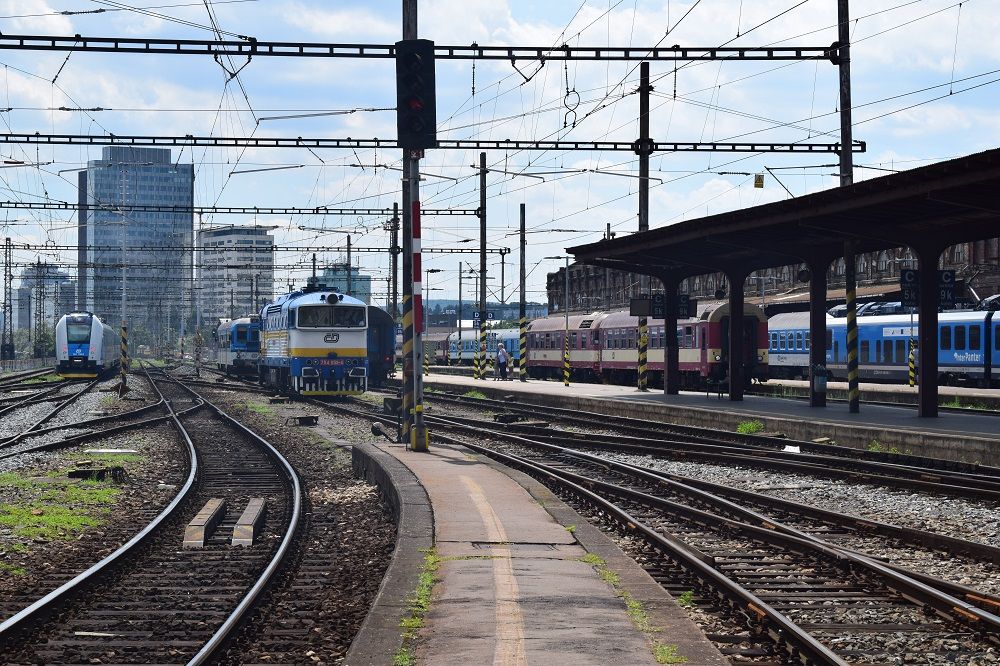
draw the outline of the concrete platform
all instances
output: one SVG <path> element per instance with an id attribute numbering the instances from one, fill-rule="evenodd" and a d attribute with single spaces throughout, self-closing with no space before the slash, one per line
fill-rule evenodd
<path id="1" fill-rule="evenodd" d="M 375 445 L 410 469 L 427 494 L 433 510 L 435 550 L 441 559 L 430 607 L 413 652 L 419 664 L 654 664 L 653 641 L 674 645 L 690 664 L 724 664 L 728 663 L 662 588 L 607 538 L 534 480 L 456 447 L 437 445 L 428 453 L 410 453 L 401 446 L 382 444 Z M 625 590 L 644 605 L 658 633 L 642 634 L 628 616 L 620 591 Z M 589 552 L 597 553 L 621 579 L 618 591 L 601 579 L 594 567 L 580 559 Z"/>
<path id="2" fill-rule="evenodd" d="M 875 442 L 885 450 L 894 447 L 902 452 L 993 465 L 1000 465 L 1000 416 L 948 413 L 935 418 L 919 418 L 914 407 L 861 404 L 860 414 L 850 414 L 846 404 L 832 402 L 825 408 L 814 408 L 799 400 L 749 395 L 737 402 L 705 392 L 689 392 L 668 396 L 657 390 L 639 392 L 633 387 L 597 384 L 575 383 L 567 387 L 558 382 L 536 380 L 499 382 L 452 375 L 432 375 L 425 377 L 425 385 L 456 390 L 479 390 L 493 397 L 516 395 L 524 401 L 543 400 L 555 406 L 647 419 L 661 422 L 703 426 L 734 432 L 740 422 L 755 419 L 762 421 L 767 431 L 780 432 L 793 439 L 808 440 L 826 436 L 840 445 L 867 448 Z"/>

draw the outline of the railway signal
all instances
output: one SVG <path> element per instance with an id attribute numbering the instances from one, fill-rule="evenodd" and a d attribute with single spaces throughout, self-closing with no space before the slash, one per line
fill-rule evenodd
<path id="1" fill-rule="evenodd" d="M 412 39 L 396 42 L 397 125 L 397 134 L 399 146 L 406 150 L 420 150 L 437 147 L 436 126 L 435 64 L 433 40 Z"/>

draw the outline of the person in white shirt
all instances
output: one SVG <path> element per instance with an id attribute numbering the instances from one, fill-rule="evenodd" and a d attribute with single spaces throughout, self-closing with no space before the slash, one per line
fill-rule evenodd
<path id="1" fill-rule="evenodd" d="M 509 359 L 509 356 L 503 344 L 499 343 L 497 351 L 497 361 L 500 378 L 501 381 L 507 381 L 507 371 Z"/>

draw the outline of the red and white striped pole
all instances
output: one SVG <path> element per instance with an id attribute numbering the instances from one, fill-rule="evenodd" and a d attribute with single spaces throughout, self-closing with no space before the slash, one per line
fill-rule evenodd
<path id="1" fill-rule="evenodd" d="M 412 306 L 414 338 L 412 347 L 413 359 L 414 390 L 413 403 L 414 416 L 410 433 L 410 449 L 416 451 L 426 451 L 428 447 L 428 435 L 423 416 L 423 367 L 424 343 L 422 289 L 422 272 L 421 237 L 419 189 L 419 161 L 422 151 L 413 151 L 409 163 L 410 170 L 408 174 L 411 198 L 412 258 Z"/>

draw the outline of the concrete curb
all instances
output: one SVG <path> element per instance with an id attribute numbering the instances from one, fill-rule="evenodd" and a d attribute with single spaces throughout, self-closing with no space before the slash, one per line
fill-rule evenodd
<path id="1" fill-rule="evenodd" d="M 585 550 L 602 558 L 609 569 L 620 576 L 620 588 L 630 593 L 646 610 L 651 625 L 663 629 L 654 637 L 664 643 L 678 645 L 678 653 L 688 658 L 686 663 L 710 666 L 727 666 L 731 664 L 704 635 L 702 631 L 686 614 L 671 595 L 666 591 L 643 569 L 600 530 L 531 476 L 508 467 L 483 455 L 469 451 L 469 455 L 508 476 L 524 488 L 557 522 L 565 527 L 574 526 L 573 536 Z"/>
<path id="2" fill-rule="evenodd" d="M 432 509 L 428 496 L 411 471 L 394 457 L 371 444 L 355 444 L 352 449 L 352 464 L 355 477 L 364 479 L 377 486 L 391 507 L 397 528 L 397 537 L 392 559 L 375 600 L 349 650 L 344 663 L 353 666 L 393 664 L 395 654 L 402 644 L 400 621 L 407 613 L 408 599 L 416 589 L 425 551 L 433 547 L 434 526 Z"/>

